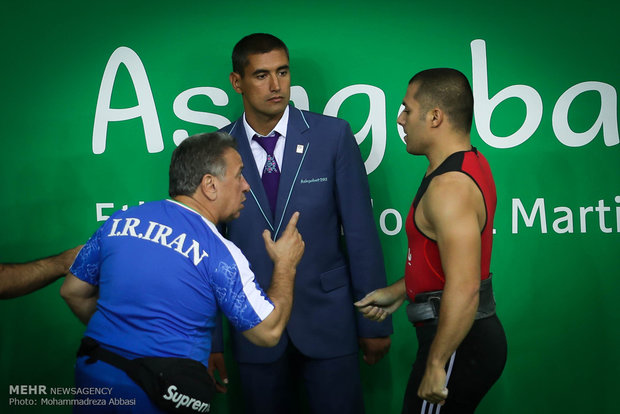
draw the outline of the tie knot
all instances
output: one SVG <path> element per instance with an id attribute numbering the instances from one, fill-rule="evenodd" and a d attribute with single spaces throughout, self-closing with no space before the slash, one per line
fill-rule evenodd
<path id="1" fill-rule="evenodd" d="M 277 142 L 280 135 L 278 132 L 274 131 L 273 133 L 268 136 L 264 136 L 254 135 L 253 139 L 260 144 L 262 148 L 270 155 L 274 155 L 274 150 Z"/>

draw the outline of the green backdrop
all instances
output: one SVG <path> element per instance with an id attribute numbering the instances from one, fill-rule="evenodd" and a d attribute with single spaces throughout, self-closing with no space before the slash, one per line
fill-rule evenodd
<path id="1" fill-rule="evenodd" d="M 619 367 L 620 189 L 617 94 L 619 66 L 618 2 L 607 0 L 593 4 L 573 0 L 504 2 L 322 1 L 286 6 L 281 2 L 148 1 L 40 2 L 8 3 L 2 7 L 0 30 L 3 41 L 1 73 L 0 204 L 0 262 L 19 262 L 49 255 L 84 242 L 111 212 L 124 206 L 167 197 L 167 167 L 177 137 L 215 129 L 242 113 L 241 101 L 228 84 L 231 49 L 238 39 L 251 32 L 268 31 L 282 38 L 290 47 L 295 106 L 339 116 L 350 121 L 365 159 L 390 282 L 402 277 L 406 244 L 403 222 L 427 161 L 407 155 L 395 121 L 408 80 L 417 71 L 431 67 L 456 67 L 472 80 L 477 99 L 472 141 L 492 163 L 498 189 L 495 247 L 492 260 L 499 313 L 509 338 L 509 359 L 502 377 L 480 406 L 479 413 L 613 412 Z M 0 302 L 0 412 L 70 412 L 69 408 L 10 406 L 10 385 L 72 386 L 73 358 L 83 329 L 58 295 L 61 281 L 28 296 Z M 417 343 L 402 308 L 394 315 L 393 345 L 387 357 L 374 367 L 362 367 L 367 413 L 398 413 Z M 234 364 L 229 359 L 232 383 L 229 394 L 216 397 L 217 412 L 238 413 L 241 408 Z"/>

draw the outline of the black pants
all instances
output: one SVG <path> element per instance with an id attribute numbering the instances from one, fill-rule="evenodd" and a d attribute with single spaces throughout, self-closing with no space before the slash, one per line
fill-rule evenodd
<path id="1" fill-rule="evenodd" d="M 364 414 L 363 396 L 359 368 L 359 357 L 357 352 L 339 357 L 327 359 L 314 359 L 301 354 L 290 341 L 287 351 L 277 360 L 272 363 L 257 364 L 239 363 L 243 396 L 247 414 L 300 414 L 306 412 L 317 414 Z M 306 400 L 299 394 L 301 382 L 305 391 Z M 301 407 L 303 401 L 309 408 Z"/>
<path id="2" fill-rule="evenodd" d="M 475 321 L 471 329 L 446 366 L 447 378 L 448 398 L 443 406 L 428 403 L 417 396 L 417 391 L 424 375 L 429 349 L 436 332 L 436 326 L 426 326 L 416 328 L 419 348 L 410 376 L 404 399 L 403 414 L 436 414 L 473 413 L 484 396 L 500 376 L 506 363 L 507 345 L 504 330 L 498 318 L 495 316 Z"/>

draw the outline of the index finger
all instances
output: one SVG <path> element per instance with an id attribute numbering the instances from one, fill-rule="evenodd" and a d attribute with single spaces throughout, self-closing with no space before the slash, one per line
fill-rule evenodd
<path id="1" fill-rule="evenodd" d="M 299 212 L 295 212 L 292 216 L 287 225 L 285 232 L 290 231 L 297 227 L 296 226 L 299 219 L 300 214 Z"/>

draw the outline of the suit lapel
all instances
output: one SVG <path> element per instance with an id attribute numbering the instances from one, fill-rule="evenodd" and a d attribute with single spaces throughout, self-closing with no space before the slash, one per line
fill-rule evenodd
<path id="1" fill-rule="evenodd" d="M 266 193 L 255 161 L 243 123 L 243 119 L 241 118 L 231 126 L 229 133 L 235 137 L 237 142 L 238 151 L 242 158 L 244 165 L 243 174 L 251 189 L 247 198 L 253 198 L 262 212 L 265 219 L 273 231 L 274 225 L 271 218 L 272 215 Z"/>
<path id="2" fill-rule="evenodd" d="M 289 118 L 285 143 L 284 153 L 277 199 L 275 216 L 276 234 L 279 230 L 283 230 L 282 220 L 286 212 L 290 195 L 295 184 L 296 178 L 309 144 L 309 134 L 305 133 L 310 129 L 302 113 L 299 109 L 290 106 Z"/>

